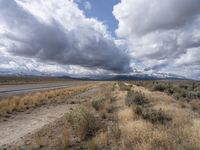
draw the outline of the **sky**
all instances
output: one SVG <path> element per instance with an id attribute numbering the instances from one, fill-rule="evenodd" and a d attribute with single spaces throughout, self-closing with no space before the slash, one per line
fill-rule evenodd
<path id="1" fill-rule="evenodd" d="M 166 73 L 175 74 L 195 79 L 200 79 L 200 0 L 150 0 L 111 0 L 33 0 L 0 0 L 0 74 L 18 74 L 41 75 L 70 75 L 79 76 L 117 74 L 134 74 L 139 72 L 148 74 L 157 73 Z"/>
<path id="2" fill-rule="evenodd" d="M 109 1 L 101 0 L 89 0 L 91 1 L 83 0 L 78 0 L 77 3 L 78 1 L 79 8 L 85 10 L 85 14 L 87 17 L 91 17 L 95 18 L 100 21 L 105 23 L 106 26 L 107 24 L 108 31 L 110 31 L 113 37 L 114 35 L 115 37 L 115 30 L 117 27 L 118 23 L 116 19 L 115 18 L 112 13 L 113 7 L 115 5 L 121 1 L 119 0 L 107 0 Z"/>

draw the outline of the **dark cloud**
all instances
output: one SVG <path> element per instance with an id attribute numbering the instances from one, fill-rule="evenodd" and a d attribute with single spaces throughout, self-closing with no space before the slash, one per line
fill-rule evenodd
<path id="1" fill-rule="evenodd" d="M 0 0 L 0 19 L 1 23 L 5 26 L 7 30 L 2 34 L 0 34 L 0 37 L 7 40 L 7 45 L 6 49 L 14 55 L 24 56 L 38 59 L 41 61 L 55 62 L 59 64 L 70 65 L 78 65 L 83 67 L 94 68 L 99 68 L 116 72 L 129 72 L 130 70 L 129 64 L 130 60 L 129 56 L 119 49 L 115 44 L 112 38 L 107 37 L 101 32 L 97 30 L 93 27 L 85 24 L 81 24 L 77 27 L 67 30 L 65 26 L 61 25 L 57 20 L 52 19 L 50 23 L 45 23 L 41 21 L 13 0 Z"/>
<path id="2" fill-rule="evenodd" d="M 158 64 L 160 65 L 155 65 L 152 67 L 145 68 L 144 71 L 157 70 L 158 71 L 162 68 L 167 66 L 167 64 Z"/>

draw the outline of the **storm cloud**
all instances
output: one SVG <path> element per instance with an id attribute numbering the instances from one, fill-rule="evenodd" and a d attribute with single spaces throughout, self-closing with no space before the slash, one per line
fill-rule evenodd
<path id="1" fill-rule="evenodd" d="M 49 74 L 57 73 L 82 75 L 93 74 L 114 74 L 139 72 L 152 74 L 158 72 L 177 74 L 198 79 L 200 79 L 200 61 L 199 57 L 200 53 L 200 0 L 195 0 L 122 0 L 113 7 L 113 15 L 118 22 L 118 26 L 115 32 L 117 37 L 113 37 L 107 27 L 106 21 L 102 22 L 97 19 L 86 16 L 88 9 L 84 8 L 80 9 L 83 4 L 90 1 L 70 0 L 0 0 L 0 71 L 14 70 L 14 72 L 28 72 L 32 73 L 45 72 Z"/>
<path id="2" fill-rule="evenodd" d="M 47 1 L 40 0 L 36 1 L 20 0 L 0 0 L 0 29 L 1 47 L 13 55 L 21 56 L 29 58 L 35 58 L 43 62 L 54 62 L 63 65 L 76 65 L 88 68 L 96 69 L 98 68 L 120 73 L 121 72 L 128 72 L 132 70 L 129 68 L 130 58 L 124 51 L 118 48 L 113 39 L 108 32 L 105 25 L 97 20 L 92 18 L 86 18 L 84 14 L 73 1 L 68 0 L 64 1 L 60 0 L 56 1 L 51 0 Z"/>
<path id="3" fill-rule="evenodd" d="M 200 67 L 199 56 L 197 53 L 199 53 L 200 49 L 200 0 L 153 0 L 121 0 L 121 2 L 114 6 L 113 13 L 115 17 L 119 22 L 117 30 L 116 28 L 116 33 L 118 37 L 126 40 L 128 44 L 130 55 L 131 53 L 132 58 L 136 58 L 143 62 L 145 69 L 143 70 L 160 70 L 167 67 L 167 66 L 176 67 L 187 65 L 190 71 L 189 67 L 195 64 Z"/>

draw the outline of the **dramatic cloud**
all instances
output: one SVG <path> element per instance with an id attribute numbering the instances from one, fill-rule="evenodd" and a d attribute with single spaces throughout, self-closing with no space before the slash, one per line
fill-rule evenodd
<path id="1" fill-rule="evenodd" d="M 116 31 L 117 36 L 126 40 L 128 44 L 129 50 L 132 57 L 140 60 L 146 68 L 145 70 L 157 70 L 171 66 L 171 68 L 178 67 L 186 65 L 189 67 L 195 64 L 200 67 L 199 55 L 200 49 L 200 0 L 150 0 L 121 0 L 121 2 L 114 7 L 113 14 L 119 22 L 118 27 Z"/>
<path id="2" fill-rule="evenodd" d="M 115 31 L 118 38 L 113 38 L 107 28 L 108 25 L 94 18 L 90 18 L 86 17 L 85 12 L 93 9 L 89 0 L 0 0 L 0 72 L 9 72 L 10 69 L 13 72 L 30 72 L 30 74 L 38 74 L 38 72 L 62 74 L 78 74 L 82 75 L 93 74 L 106 74 L 138 72 L 153 73 L 158 72 L 171 73 L 200 79 L 200 61 L 199 57 L 200 53 L 200 0 L 123 0 L 113 7 L 113 15 L 119 22 L 118 27 Z"/>
<path id="3" fill-rule="evenodd" d="M 35 58 L 42 62 L 52 62 L 63 65 L 76 65 L 88 68 L 110 70 L 114 72 L 130 72 L 129 61 L 130 61 L 129 56 L 116 45 L 113 38 L 108 33 L 105 25 L 93 18 L 86 18 L 83 13 L 78 7 L 76 3 L 71 0 L 62 1 L 64 0 L 47 0 L 49 1 L 41 0 L 34 1 L 24 0 L 0 0 L 0 47 L 7 53 L 14 55 L 30 58 Z"/>

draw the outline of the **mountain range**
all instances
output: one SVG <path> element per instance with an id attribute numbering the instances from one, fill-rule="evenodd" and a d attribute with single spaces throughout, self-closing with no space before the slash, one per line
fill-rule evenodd
<path id="1" fill-rule="evenodd" d="M 66 79 L 70 79 L 87 80 L 163 80 L 167 79 L 172 80 L 185 80 L 189 78 L 187 78 L 179 75 L 167 73 L 141 73 L 129 74 L 111 75 L 88 75 L 84 76 L 68 75 L 64 75 L 60 73 L 53 74 L 43 73 L 36 71 L 35 72 L 31 71 L 31 73 L 20 72 L 16 71 L 18 72 L 13 71 L 9 72 L 6 70 L 2 71 L 0 71 L 0 76 L 16 76 L 20 77 L 25 76 L 48 77 L 57 77 Z"/>

